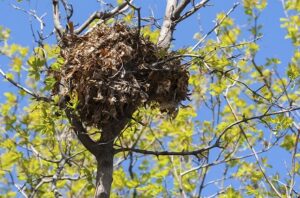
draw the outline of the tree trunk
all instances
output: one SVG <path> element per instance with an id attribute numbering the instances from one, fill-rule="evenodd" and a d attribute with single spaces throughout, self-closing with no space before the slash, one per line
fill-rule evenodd
<path id="1" fill-rule="evenodd" d="M 158 46 L 164 48 L 169 48 L 172 38 L 173 32 L 175 25 L 173 22 L 172 18 L 177 5 L 177 0 L 168 0 L 165 12 L 165 15 L 159 38 L 158 41 Z"/>
<path id="2" fill-rule="evenodd" d="M 113 159 L 114 155 L 113 148 L 113 142 L 101 145 L 98 156 L 96 157 L 97 161 L 97 168 L 96 185 L 95 198 L 109 198 L 110 196 L 111 186 L 113 179 L 112 177 L 113 173 Z"/>
<path id="3" fill-rule="evenodd" d="M 113 166 L 114 150 L 113 146 L 115 138 L 118 137 L 130 119 L 129 119 L 134 111 L 134 108 L 129 108 L 129 106 L 127 111 L 129 116 L 125 116 L 117 120 L 111 122 L 107 125 L 102 127 L 102 132 L 101 137 L 94 150 L 94 154 L 96 157 L 97 162 L 97 166 L 96 185 L 95 198 L 110 198 L 111 185 L 113 180 Z"/>

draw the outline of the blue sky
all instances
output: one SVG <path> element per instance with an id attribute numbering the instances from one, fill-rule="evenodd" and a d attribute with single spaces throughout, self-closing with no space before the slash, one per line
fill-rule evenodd
<path id="1" fill-rule="evenodd" d="M 45 34 L 49 34 L 53 29 L 51 6 L 50 0 L 34 0 L 28 1 L 24 0 L 22 4 L 12 0 L 2 0 L 0 3 L 0 25 L 11 29 L 11 37 L 8 43 L 17 43 L 28 47 L 32 49 L 36 44 L 33 39 L 30 27 L 30 21 L 32 21 L 34 29 L 38 30 L 39 25 L 34 19 L 23 12 L 15 10 L 11 4 L 14 4 L 26 10 L 31 9 L 36 10 L 38 15 L 40 16 L 46 13 L 45 20 L 46 25 L 45 30 Z M 263 64 L 267 58 L 274 57 L 280 59 L 282 63 L 279 66 L 282 76 L 285 68 L 292 55 L 293 49 L 289 40 L 284 39 L 285 34 L 285 30 L 281 28 L 279 19 L 284 16 L 284 14 L 280 0 L 269 0 L 269 4 L 258 21 L 263 25 L 263 37 L 259 42 L 261 49 L 257 57 L 258 64 Z M 174 48 L 180 48 L 194 45 L 197 41 L 193 39 L 193 35 L 200 31 L 205 34 L 214 26 L 214 20 L 217 12 L 227 12 L 234 4 L 240 0 L 225 0 L 221 1 L 213 0 L 210 3 L 214 5 L 202 9 L 187 20 L 180 24 L 176 29 L 174 36 L 176 40 L 174 42 Z M 76 0 L 70 1 L 74 7 L 74 16 L 72 19 L 75 24 L 81 24 L 94 10 L 101 10 L 101 5 L 94 0 Z M 136 0 L 137 4 L 142 7 L 142 16 L 148 16 L 152 9 L 155 17 L 162 18 L 164 12 L 165 0 Z M 231 15 L 242 30 L 242 32 L 246 32 L 249 27 L 242 5 L 240 5 Z M 270 160 L 278 170 L 285 167 L 284 161 L 278 161 L 278 158 L 271 157 Z M 2 56 L 0 56 L 0 66 L 7 71 L 8 67 L 8 61 Z M 10 90 L 13 87 L 5 83 L 0 83 L 0 93 Z M 285 155 L 282 150 L 274 150 L 272 156 Z M 246 40 L 253 39 L 246 33 L 239 38 Z M 55 36 L 49 38 L 48 42 L 55 43 Z M 1 94 L 0 101 L 4 99 Z M 215 174 L 210 177 L 217 177 Z"/>

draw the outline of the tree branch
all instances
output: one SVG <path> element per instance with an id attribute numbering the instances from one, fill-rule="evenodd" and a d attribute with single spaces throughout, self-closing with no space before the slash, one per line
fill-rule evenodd
<path id="1" fill-rule="evenodd" d="M 123 11 L 121 10 L 126 10 L 128 6 L 128 2 L 126 0 L 125 2 L 111 10 L 112 11 L 107 12 L 103 12 L 97 11 L 92 14 L 79 28 L 74 31 L 75 34 L 79 34 L 83 32 L 95 19 L 101 19 L 101 23 L 102 22 L 113 17 L 119 13 Z M 132 0 L 130 2 L 131 4 Z"/>
<path id="2" fill-rule="evenodd" d="M 160 47 L 164 48 L 168 48 L 170 46 L 172 39 L 173 33 L 177 24 L 181 21 L 188 17 L 206 5 L 209 1 L 210 0 L 203 0 L 196 5 L 195 4 L 194 8 L 189 11 L 182 16 L 181 17 L 181 13 L 191 1 L 189 0 L 182 0 L 180 4 L 178 6 L 178 1 L 176 0 L 168 0 L 167 3 L 164 19 L 160 34 L 157 45 Z"/>
<path id="3" fill-rule="evenodd" d="M 160 34 L 158 41 L 158 46 L 163 48 L 167 48 L 169 47 L 172 40 L 172 37 L 175 26 L 174 20 L 173 15 L 174 17 L 174 10 L 176 9 L 177 1 L 178 0 L 168 0 L 167 3 L 163 24 L 161 29 Z"/>
<path id="4" fill-rule="evenodd" d="M 67 107 L 66 106 L 65 111 L 67 116 L 72 126 L 75 133 L 80 141 L 89 152 L 90 152 L 95 156 L 99 155 L 98 154 L 98 147 L 97 143 L 93 140 L 92 140 L 88 134 L 88 133 L 77 116 L 72 112 L 75 111 L 71 109 Z"/>
<path id="5" fill-rule="evenodd" d="M 300 136 L 300 129 L 299 127 L 295 122 L 294 125 L 295 126 L 297 130 L 296 137 L 295 145 L 293 150 L 292 157 L 291 174 L 290 187 L 289 194 L 291 198 L 293 195 L 293 190 L 295 183 L 296 167 L 296 156 L 299 142 Z"/>
<path id="6" fill-rule="evenodd" d="M 190 2 L 192 0 L 182 0 L 181 2 L 177 7 L 174 12 L 174 16 L 175 18 L 179 18 L 181 13 Z"/>
<path id="7" fill-rule="evenodd" d="M 35 10 L 30 10 L 28 11 L 17 6 L 13 4 L 11 5 L 14 9 L 19 10 L 31 16 L 37 20 L 39 22 L 40 26 L 40 30 L 43 31 L 45 26 L 45 21 L 44 23 L 43 19 L 46 15 L 46 13 L 42 14 L 44 15 L 39 16 L 37 15 Z"/>
<path id="8" fill-rule="evenodd" d="M 233 6 L 220 21 L 216 22 L 216 25 L 206 34 L 194 45 L 190 51 L 190 52 L 195 50 L 209 35 L 215 31 L 215 29 L 219 27 L 223 22 L 236 8 L 239 4 L 240 3 L 235 3 Z"/>
<path id="9" fill-rule="evenodd" d="M 141 8 L 139 7 L 137 7 L 130 2 L 129 0 L 125 0 L 130 7 L 134 9 L 133 10 L 137 11 L 138 19 L 138 36 L 140 36 L 141 24 Z"/>
<path id="10" fill-rule="evenodd" d="M 38 101 L 51 102 L 52 100 L 48 98 L 43 96 L 39 96 L 39 95 L 29 90 L 13 80 L 14 79 L 9 78 L 0 67 L 0 74 L 8 81 L 16 87 L 21 90 L 32 96 L 32 97 Z"/>
<path id="11" fill-rule="evenodd" d="M 53 20 L 55 29 L 59 37 L 63 37 L 62 36 L 65 30 L 64 29 L 60 22 L 59 6 L 59 0 L 52 0 L 53 14 Z"/>
<path id="12" fill-rule="evenodd" d="M 164 156 L 168 155 L 185 156 L 190 155 L 194 155 L 196 156 L 200 154 L 200 155 L 205 152 L 213 148 L 219 147 L 218 143 L 217 143 L 213 145 L 208 147 L 192 151 L 172 152 L 174 151 L 154 151 L 146 150 L 131 148 L 124 148 L 124 147 L 119 149 L 115 149 L 115 153 L 123 152 L 130 151 L 128 152 L 133 152 L 143 154 L 159 156 L 163 155 Z M 121 146 L 115 145 L 119 147 Z"/>
<path id="13" fill-rule="evenodd" d="M 176 23 L 178 23 L 182 21 L 192 15 L 207 4 L 210 1 L 208 0 L 203 0 L 197 4 L 195 6 L 194 5 L 192 9 L 188 11 L 184 14 L 181 16 L 178 16 L 177 21 L 176 19 Z M 183 11 L 184 7 L 183 9 L 180 11 Z M 178 14 L 180 15 L 180 13 Z"/>
<path id="14" fill-rule="evenodd" d="M 278 197 L 282 197 L 281 193 L 276 188 L 270 180 L 266 174 L 260 162 L 258 155 L 253 146 L 250 142 L 243 127 L 239 123 L 239 128 L 242 134 L 245 139 L 248 146 L 252 152 L 256 160 L 256 162 L 258 166 L 260 171 L 267 182 L 270 186 L 273 191 L 275 192 Z M 224 92 L 224 97 L 236 121 L 238 120 L 238 117 L 235 111 L 231 105 L 231 104 L 228 99 L 227 94 L 229 89 L 237 82 L 233 82 L 235 83 L 233 84 L 228 87 L 227 88 L 225 94 Z"/>
<path id="15" fill-rule="evenodd" d="M 66 1 L 68 0 L 61 0 L 63 6 L 66 12 L 67 17 L 67 21 L 69 21 L 71 18 L 73 14 L 73 6 Z"/>
<path id="16" fill-rule="evenodd" d="M 242 123 L 247 123 L 249 121 L 257 119 L 262 119 L 262 118 L 271 116 L 276 115 L 283 114 L 288 112 L 297 111 L 295 110 L 300 110 L 300 107 L 291 107 L 291 108 L 283 110 L 270 113 L 268 113 L 260 115 L 247 118 L 244 118 L 240 120 L 238 120 L 235 122 L 226 127 L 222 132 L 217 141 L 219 141 L 224 134 L 230 129 L 233 127 Z"/>

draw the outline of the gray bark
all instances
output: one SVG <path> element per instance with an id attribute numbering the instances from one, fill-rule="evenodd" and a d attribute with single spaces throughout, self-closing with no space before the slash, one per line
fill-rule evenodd
<path id="1" fill-rule="evenodd" d="M 160 34 L 157 45 L 160 47 L 165 48 L 169 48 L 171 43 L 173 39 L 173 33 L 177 24 L 183 20 L 187 18 L 206 5 L 209 1 L 210 0 L 201 0 L 199 3 L 195 4 L 194 0 L 193 2 L 193 8 L 183 13 L 184 10 L 191 1 L 192 0 L 180 0 L 182 1 L 176 0 L 167 0 L 167 5 L 166 7 L 164 19 L 160 33 Z"/>
<path id="2" fill-rule="evenodd" d="M 169 47 L 172 40 L 173 31 L 175 26 L 175 25 L 173 22 L 174 12 L 176 8 L 177 4 L 177 0 L 168 0 L 167 3 L 164 19 L 160 34 L 158 41 L 158 46 L 163 48 L 167 48 Z"/>
<path id="3" fill-rule="evenodd" d="M 95 198 L 106 198 L 110 197 L 111 186 L 113 179 L 112 174 L 113 176 L 113 159 L 114 155 L 113 148 L 113 143 L 110 143 L 102 145 L 100 151 L 102 152 L 96 157 L 97 161 L 97 168 L 96 185 Z"/>
<path id="4" fill-rule="evenodd" d="M 119 135 L 126 125 L 130 119 L 126 116 L 124 116 L 124 118 L 119 120 L 113 121 L 105 127 L 102 128 L 102 135 L 98 144 L 96 157 L 97 163 L 96 189 L 95 194 L 95 198 L 109 198 L 110 196 L 111 186 L 113 179 L 113 164 L 114 152 L 113 143 L 115 138 Z M 129 114 L 133 113 L 133 109 L 129 111 Z"/>

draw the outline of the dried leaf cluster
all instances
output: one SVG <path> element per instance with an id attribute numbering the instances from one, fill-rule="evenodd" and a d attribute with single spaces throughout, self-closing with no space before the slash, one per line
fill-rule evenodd
<path id="1" fill-rule="evenodd" d="M 181 66 L 181 62 L 174 53 L 170 53 L 165 50 L 158 47 L 148 39 L 138 35 L 138 31 L 123 24 L 116 24 L 112 26 L 102 25 L 85 35 L 81 36 L 73 35 L 65 37 L 61 49 L 61 55 L 65 61 L 60 71 L 57 71 L 55 75 L 59 83 L 57 83 L 53 90 L 59 90 L 58 94 L 71 97 L 72 94 L 76 93 L 78 100 L 77 110 L 83 122 L 89 126 L 103 127 L 112 120 L 117 120 L 125 116 L 131 117 L 133 112 L 140 106 L 144 105 L 152 107 L 159 107 L 161 111 L 171 114 L 176 111 L 180 102 L 188 98 L 188 82 L 189 76 L 187 70 Z"/>

